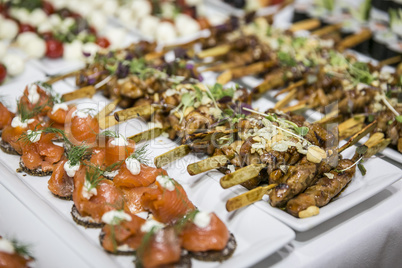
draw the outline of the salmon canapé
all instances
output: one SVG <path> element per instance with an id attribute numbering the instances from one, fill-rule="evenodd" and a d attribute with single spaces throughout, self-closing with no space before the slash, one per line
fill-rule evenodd
<path id="1" fill-rule="evenodd" d="M 19 142 L 22 149 L 22 154 L 21 159 L 27 169 L 34 170 L 41 169 L 46 172 L 49 171 L 53 171 L 54 164 L 61 160 L 64 153 L 64 148 L 60 146 L 56 145 L 52 142 L 56 134 L 51 133 L 43 133 L 40 131 L 32 131 L 28 130 L 25 139 L 21 139 Z"/>
<path id="2" fill-rule="evenodd" d="M 178 219 L 186 215 L 190 211 L 194 210 L 195 208 L 191 201 L 188 198 L 186 193 L 181 185 L 177 182 L 165 175 L 161 175 L 157 177 L 157 183 L 156 181 L 157 188 L 151 190 L 144 193 L 141 199 L 141 203 L 144 208 L 152 213 L 155 219 L 163 223 L 172 223 Z"/>
<path id="3" fill-rule="evenodd" d="M 40 86 L 36 84 L 33 83 L 26 86 L 24 92 L 19 101 L 19 105 L 23 106 L 27 111 L 33 111 L 39 107 L 40 107 L 39 113 L 37 114 L 42 115 L 46 115 L 53 105 L 52 96 Z"/>
<path id="4" fill-rule="evenodd" d="M 126 245 L 131 249 L 135 250 L 139 247 L 143 238 L 144 234 L 141 230 L 141 226 L 147 221 L 131 213 L 124 212 L 131 217 L 131 221 L 124 220 L 119 223 L 120 224 L 114 225 L 107 224 L 103 227 L 102 231 L 104 235 L 101 243 L 104 249 L 110 252 L 116 252 L 118 249 L 118 247 Z"/>
<path id="5" fill-rule="evenodd" d="M 10 145 L 18 154 L 22 154 L 22 149 L 19 140 L 22 134 L 28 130 L 33 130 L 39 126 L 40 124 L 39 120 L 36 118 L 32 118 L 27 120 L 23 120 L 18 116 L 17 116 L 12 119 L 11 125 L 6 125 L 3 130 L 2 133 L 2 141 Z"/>
<path id="6" fill-rule="evenodd" d="M 180 233 L 180 237 L 182 242 L 182 247 L 189 251 L 198 252 L 202 252 L 212 250 L 221 250 L 225 248 L 229 240 L 230 234 L 225 224 L 217 217 L 215 213 L 198 212 L 195 216 L 194 220 L 188 222 Z"/>
<path id="7" fill-rule="evenodd" d="M 90 170 L 91 168 L 82 165 L 76 173 L 74 177 L 74 182 L 73 201 L 78 211 L 82 217 L 88 216 L 92 217 L 95 221 L 100 222 L 102 215 L 110 210 L 114 210 L 118 207 L 122 207 L 124 203 L 123 193 L 118 188 L 114 186 L 113 182 L 106 179 L 96 171 Z"/>
<path id="8" fill-rule="evenodd" d="M 65 132 L 68 138 L 72 144 L 77 145 L 84 143 L 90 146 L 94 145 L 97 139 L 99 132 L 99 124 L 97 119 L 89 114 L 84 113 L 79 111 L 74 111 L 71 116 L 71 119 L 68 117 L 65 124 Z"/>
<path id="9" fill-rule="evenodd" d="M 55 195 L 62 198 L 70 198 L 73 192 L 74 186 L 74 182 L 73 178 L 68 176 L 64 168 L 64 166 L 68 160 L 66 159 L 62 159 L 62 160 L 55 164 L 54 167 L 52 174 L 48 182 L 48 189 Z"/>
<path id="10" fill-rule="evenodd" d="M 180 259 L 181 255 L 180 241 L 174 229 L 167 227 L 159 230 L 152 234 L 148 240 L 142 242 L 141 246 L 137 251 L 137 261 L 144 267 L 162 267 L 166 265 L 177 263 Z"/>

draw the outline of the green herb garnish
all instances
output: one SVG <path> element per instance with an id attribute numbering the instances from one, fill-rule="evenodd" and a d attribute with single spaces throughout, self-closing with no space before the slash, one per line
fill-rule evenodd
<path id="1" fill-rule="evenodd" d="M 148 144 L 147 144 L 134 151 L 134 153 L 127 158 L 133 158 L 140 162 L 141 163 L 145 165 L 149 165 L 150 163 L 149 157 Z"/>

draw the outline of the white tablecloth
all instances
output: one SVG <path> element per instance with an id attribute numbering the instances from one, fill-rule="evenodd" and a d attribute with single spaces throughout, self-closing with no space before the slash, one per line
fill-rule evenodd
<path id="1" fill-rule="evenodd" d="M 402 181 L 400 180 L 373 197 L 332 219 L 306 232 L 296 234 L 296 239 L 276 253 L 257 264 L 256 267 L 369 267 L 377 268 L 382 267 L 402 267 Z M 268 226 L 266 231 L 273 231 Z"/>

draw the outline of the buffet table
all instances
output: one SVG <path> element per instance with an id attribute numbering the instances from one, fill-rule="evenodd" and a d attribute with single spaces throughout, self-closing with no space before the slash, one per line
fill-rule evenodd
<path id="1" fill-rule="evenodd" d="M 238 212 L 233 218 L 250 217 L 247 222 L 260 219 L 268 220 L 265 229 L 259 228 L 258 232 L 275 234 L 276 230 L 268 223 L 272 220 L 275 226 L 284 226 L 285 246 L 278 250 L 273 246 L 276 240 L 267 240 L 267 247 L 258 243 L 260 253 L 267 249 L 266 256 L 252 267 L 394 267 L 402 267 L 402 179 L 402 172 L 400 172 L 396 182 L 368 199 L 305 232 L 295 232 L 269 215 L 257 205 L 253 205 Z M 37 267 L 111 267 L 118 264 L 126 268 L 131 262 L 106 255 L 102 248 L 88 237 L 98 239 L 98 233 L 75 226 L 71 219 L 65 220 L 69 216 L 71 204 L 54 198 L 47 190 L 47 181 L 27 182 L 16 174 L 9 166 L 7 172 L 7 157 L 0 156 L 0 177 L 0 201 L 3 205 L 0 209 L 0 233 L 18 237 L 33 245 L 38 260 Z M 25 73 L 0 88 L 12 95 L 18 90 L 19 96 L 26 84 L 39 80 L 46 80 L 45 73 L 55 74 L 77 69 L 82 63 L 65 64 L 62 60 L 54 62 L 46 60 L 27 61 Z M 168 170 L 171 175 L 186 181 L 189 176 L 186 170 L 187 164 L 199 159 L 192 154 L 180 168 Z M 70 81 L 59 82 L 54 86 L 62 93 L 71 91 L 75 86 L 74 82 Z M 290 9 L 286 9 L 277 19 L 281 27 L 287 24 Z M 399 160 L 383 159 L 402 169 L 402 155 Z M 185 187 L 197 187 L 199 177 L 192 178 Z M 83 251 L 90 256 L 99 256 L 99 259 L 93 261 L 83 258 Z M 224 201 L 216 205 L 216 210 L 224 210 Z M 244 254 L 235 257 L 241 260 L 247 260 L 249 254 Z M 128 43 L 138 40 L 138 36 L 129 36 Z M 221 193 L 220 187 L 217 195 L 225 201 L 227 196 Z M 224 211 L 227 222 L 233 217 Z M 241 225 L 243 229 L 251 228 L 255 225 Z M 253 248 L 241 248 L 242 252 L 249 252 Z M 255 226 L 264 226 L 265 222 L 256 222 Z M 216 262 L 207 267 L 220 267 Z M 238 265 L 242 267 L 247 265 L 240 261 Z M 39 207 L 31 207 L 30 201 Z M 11 179 L 15 182 L 5 182 Z M 87 238 L 84 233 L 90 233 Z M 83 244 L 78 244 L 85 240 Z"/>

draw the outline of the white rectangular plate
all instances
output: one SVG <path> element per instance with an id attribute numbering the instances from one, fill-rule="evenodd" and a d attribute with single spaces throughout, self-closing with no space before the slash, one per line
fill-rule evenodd
<path id="1" fill-rule="evenodd" d="M 362 202 L 383 190 L 388 186 L 402 178 L 402 174 L 401 169 L 377 157 L 374 157 L 364 162 L 367 172 L 364 177 L 357 168 L 356 173 L 352 180 L 341 194 L 327 205 L 320 209 L 320 213 L 316 216 L 310 218 L 300 219 L 292 216 L 284 211 L 269 205 L 267 196 L 261 201 L 254 203 L 257 207 L 275 217 L 295 230 L 301 232 L 309 230 L 318 225 L 330 219 Z M 229 199 L 246 191 L 245 187 L 237 186 L 232 189 L 232 193 L 227 195 Z M 344 158 L 351 158 L 356 147 L 352 147 L 343 153 Z M 207 174 L 218 181 L 223 174 L 215 171 Z"/>

